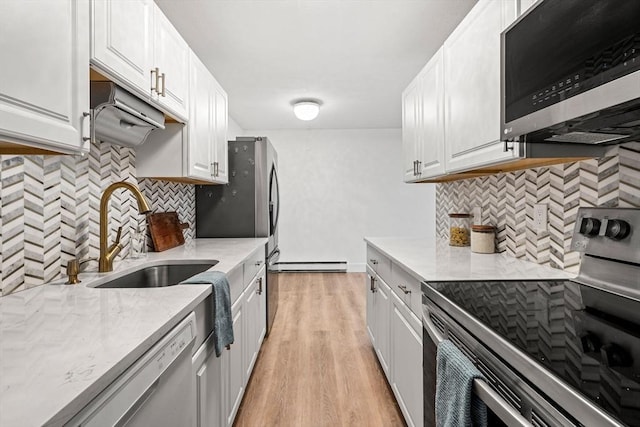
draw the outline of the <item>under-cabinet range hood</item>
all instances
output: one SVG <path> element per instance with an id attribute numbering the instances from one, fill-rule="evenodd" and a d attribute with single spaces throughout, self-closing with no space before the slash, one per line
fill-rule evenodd
<path id="1" fill-rule="evenodd" d="M 93 113 L 92 135 L 95 140 L 133 148 L 144 143 L 150 132 L 156 129 L 164 129 L 164 113 L 111 82 L 91 82 L 91 106 Z"/>

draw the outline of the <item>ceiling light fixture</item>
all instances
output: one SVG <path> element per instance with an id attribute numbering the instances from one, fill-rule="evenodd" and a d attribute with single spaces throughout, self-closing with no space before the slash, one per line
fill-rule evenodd
<path id="1" fill-rule="evenodd" d="M 316 101 L 297 101 L 293 106 L 295 116 L 299 119 L 305 121 L 309 121 L 314 119 L 319 115 L 320 104 Z"/>

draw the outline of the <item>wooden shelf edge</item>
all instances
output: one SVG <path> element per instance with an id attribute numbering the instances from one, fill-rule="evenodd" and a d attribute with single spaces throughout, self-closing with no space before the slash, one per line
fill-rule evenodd
<path id="1" fill-rule="evenodd" d="M 550 158 L 528 159 L 523 159 L 498 165 L 489 166 L 468 171 L 450 174 L 428 179 L 415 182 L 417 183 L 442 183 L 475 178 L 485 176 L 511 172 L 521 170 L 549 166 L 559 164 L 576 162 L 590 159 L 593 157 L 578 157 L 576 158 Z"/>

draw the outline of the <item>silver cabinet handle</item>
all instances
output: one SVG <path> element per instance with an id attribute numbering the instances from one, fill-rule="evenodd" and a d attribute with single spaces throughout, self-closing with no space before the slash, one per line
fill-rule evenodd
<path id="1" fill-rule="evenodd" d="M 155 91 L 157 94 L 159 91 L 159 84 L 160 76 L 159 69 L 157 66 L 156 68 L 151 70 L 151 81 L 152 79 L 151 87 L 151 91 Z M 155 74 L 155 78 L 154 80 L 154 76 Z"/>
<path id="2" fill-rule="evenodd" d="M 92 128 L 93 115 L 92 112 L 84 112 L 82 113 L 83 117 L 82 126 L 81 130 L 82 140 L 83 142 L 92 141 Z M 89 132 L 85 132 L 84 129 L 84 125 L 88 120 L 89 126 Z M 84 136 L 88 134 L 90 136 Z"/>
<path id="3" fill-rule="evenodd" d="M 166 74 L 164 73 L 161 74 L 162 85 L 162 89 L 159 94 L 163 97 L 166 97 Z"/>
<path id="4" fill-rule="evenodd" d="M 398 289 L 399 287 L 404 293 L 405 294 L 410 294 L 411 292 L 411 290 L 406 287 L 408 286 L 402 285 L 398 285 Z"/>
<path id="5" fill-rule="evenodd" d="M 213 163 L 214 169 L 214 176 L 217 177 L 219 176 L 219 164 L 217 161 Z"/>
<path id="6" fill-rule="evenodd" d="M 376 291 L 375 282 L 376 280 L 374 276 L 370 276 L 370 291 L 373 293 L 377 292 Z"/>
<path id="7" fill-rule="evenodd" d="M 258 287 L 256 291 L 257 294 L 260 295 L 262 294 L 262 286 L 263 280 L 262 282 L 262 277 L 258 279 Z"/>
<path id="8" fill-rule="evenodd" d="M 416 175 L 421 175 L 420 169 L 421 165 L 421 161 L 420 160 L 416 160 Z"/>
<path id="9" fill-rule="evenodd" d="M 413 176 L 416 176 L 416 160 L 414 160 L 413 163 Z"/>
<path id="10" fill-rule="evenodd" d="M 215 177 L 215 162 L 212 162 L 210 165 L 210 172 L 212 177 Z"/>

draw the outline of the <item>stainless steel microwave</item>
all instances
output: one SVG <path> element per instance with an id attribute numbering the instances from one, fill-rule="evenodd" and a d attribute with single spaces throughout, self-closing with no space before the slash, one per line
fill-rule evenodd
<path id="1" fill-rule="evenodd" d="M 640 0 L 540 0 L 501 34 L 502 41 L 501 58 L 502 140 L 509 141 L 557 143 L 610 144 L 640 139 Z"/>

